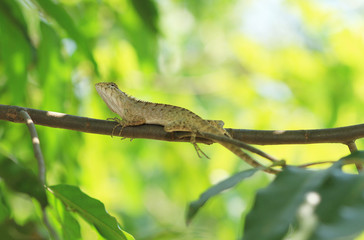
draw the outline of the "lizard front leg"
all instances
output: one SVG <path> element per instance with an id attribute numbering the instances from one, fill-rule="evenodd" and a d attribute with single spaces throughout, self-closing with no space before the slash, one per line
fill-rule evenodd
<path id="1" fill-rule="evenodd" d="M 127 119 L 126 118 L 120 119 L 116 117 L 114 118 L 109 118 L 106 120 L 113 120 L 117 122 L 118 123 L 113 129 L 111 135 L 112 137 L 114 134 L 114 130 L 115 132 L 116 127 L 121 126 L 121 130 L 119 132 L 119 136 L 120 136 L 124 128 L 128 126 L 136 126 L 141 125 L 146 123 L 145 117 L 144 119 L 143 117 L 136 115 L 129 115 Z"/>

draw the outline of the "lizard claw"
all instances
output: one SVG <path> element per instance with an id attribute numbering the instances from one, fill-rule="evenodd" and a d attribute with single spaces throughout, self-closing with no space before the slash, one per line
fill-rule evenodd
<path id="1" fill-rule="evenodd" d="M 196 140 L 196 133 L 192 133 L 191 136 L 190 141 L 193 145 L 199 158 L 201 158 L 201 157 L 200 153 L 208 159 L 210 158 L 200 149 L 201 148 L 197 145 Z"/>
<path id="2" fill-rule="evenodd" d="M 201 157 L 200 153 L 208 159 L 210 158 L 200 149 L 200 148 L 196 143 L 192 143 L 194 147 L 199 158 L 201 158 Z"/>
<path id="3" fill-rule="evenodd" d="M 120 130 L 118 135 L 121 136 L 121 134 L 125 126 L 125 124 L 123 124 L 123 121 L 116 117 L 114 118 L 108 118 L 105 120 L 112 120 L 118 123 L 117 126 L 116 124 L 112 130 L 111 137 L 115 136 L 114 135 L 115 129 L 119 126 L 121 126 L 121 130 Z M 122 140 L 125 138 L 120 139 Z"/>

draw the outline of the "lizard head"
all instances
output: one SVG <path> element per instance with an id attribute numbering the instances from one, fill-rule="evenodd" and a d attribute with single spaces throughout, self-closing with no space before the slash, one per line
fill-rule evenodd
<path id="1" fill-rule="evenodd" d="M 112 82 L 100 82 L 95 84 L 96 90 L 107 89 L 107 88 L 112 89 L 112 88 L 117 89 L 119 89 L 116 83 Z"/>
<path id="2" fill-rule="evenodd" d="M 126 95 L 125 93 L 121 91 L 115 83 L 111 82 L 101 82 L 95 84 L 95 87 L 98 93 L 107 105 L 113 112 L 117 113 L 119 112 L 121 107 L 120 104 L 120 96 L 122 96 Z"/>
<path id="3" fill-rule="evenodd" d="M 105 100 L 104 98 L 106 97 L 109 98 L 112 96 L 118 95 L 117 94 L 117 92 L 121 92 L 120 91 L 118 87 L 115 83 L 111 82 L 100 82 L 95 84 L 95 87 L 99 95 Z"/>

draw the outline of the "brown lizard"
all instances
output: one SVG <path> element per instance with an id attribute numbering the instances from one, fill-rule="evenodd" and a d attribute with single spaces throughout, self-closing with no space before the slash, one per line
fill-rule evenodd
<path id="1" fill-rule="evenodd" d="M 166 104 L 154 103 L 140 100 L 128 95 L 119 89 L 115 83 L 109 82 L 100 82 L 95 85 L 97 91 L 109 108 L 120 116 L 122 120 L 117 119 L 123 128 L 127 126 L 133 126 L 145 124 L 155 124 L 164 126 L 164 130 L 167 132 L 182 131 L 191 132 L 191 142 L 195 147 L 198 153 L 200 151 L 195 141 L 196 134 L 202 135 L 206 133 L 232 138 L 223 127 L 223 121 L 205 120 L 191 111 L 187 109 L 180 107 Z M 235 145 L 228 143 L 214 140 L 225 147 L 252 166 L 261 168 L 264 171 L 270 173 L 276 173 L 280 171 L 269 168 L 263 166 Z"/>

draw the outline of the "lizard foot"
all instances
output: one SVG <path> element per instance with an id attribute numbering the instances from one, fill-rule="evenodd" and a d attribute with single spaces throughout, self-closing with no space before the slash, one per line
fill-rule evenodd
<path id="1" fill-rule="evenodd" d="M 121 126 L 121 130 L 120 130 L 118 135 L 120 136 L 125 126 L 125 124 L 123 124 L 123 121 L 116 117 L 114 118 L 107 118 L 107 120 L 112 120 L 118 123 L 119 124 L 115 125 L 112 131 L 111 136 L 112 138 L 114 135 L 115 129 L 119 126 Z M 125 137 L 123 138 L 121 138 L 121 140 L 125 139 Z"/>
<path id="2" fill-rule="evenodd" d="M 194 147 L 199 158 L 201 158 L 201 157 L 200 153 L 208 159 L 210 158 L 200 149 L 200 147 L 196 144 L 198 143 L 192 143 Z"/>
<path id="3" fill-rule="evenodd" d="M 128 139 L 127 138 L 127 137 L 121 137 L 120 140 Z M 134 138 L 130 138 L 130 142 L 134 140 Z"/>
<path id="4" fill-rule="evenodd" d="M 199 158 L 201 158 L 201 157 L 200 153 L 208 159 L 210 158 L 200 149 L 201 148 L 197 145 L 196 140 L 196 135 L 197 134 L 193 133 L 191 135 L 190 141 L 193 145 Z"/>

